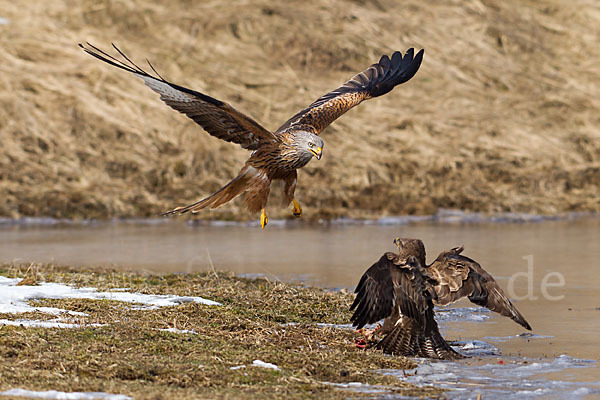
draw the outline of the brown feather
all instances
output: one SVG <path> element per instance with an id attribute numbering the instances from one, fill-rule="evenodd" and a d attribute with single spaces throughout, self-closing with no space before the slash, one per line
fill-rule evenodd
<path id="1" fill-rule="evenodd" d="M 286 177 L 282 179 L 282 206 L 287 207 L 292 201 L 294 199 L 294 195 L 297 182 L 297 171 L 295 170 Z"/>
<path id="2" fill-rule="evenodd" d="M 258 212 L 265 208 L 268 200 L 270 190 L 271 180 L 264 171 L 259 171 L 251 180 L 248 186 L 249 187 L 245 194 L 244 199 L 248 209 L 251 212 Z"/>
<path id="3" fill-rule="evenodd" d="M 435 288 L 437 296 L 436 305 L 447 305 L 467 296 L 472 302 L 512 319 L 527 329 L 532 330 L 530 325 L 506 296 L 493 277 L 476 262 L 470 258 L 460 255 L 460 251 L 453 250 L 441 253 L 438 257 L 427 269 L 428 273 L 440 283 Z"/>
<path id="4" fill-rule="evenodd" d="M 421 240 L 399 238 L 394 241 L 399 247 L 399 254 L 387 253 L 364 274 L 355 291 L 357 295 L 350 310 L 355 310 L 351 320 L 355 326 L 360 327 L 384 318 L 384 323 L 380 333 L 386 335 L 378 345 L 385 353 L 445 359 L 455 359 L 464 357 L 451 348 L 440 334 L 438 326 L 434 318 L 433 306 L 449 304 L 467 296 L 472 302 L 509 317 L 529 330 L 530 326 L 524 318 L 505 295 L 492 276 L 483 269 L 477 262 L 461 255 L 463 247 L 457 247 L 440 254 L 432 264 L 423 269 L 425 258 L 425 248 Z"/>
<path id="5" fill-rule="evenodd" d="M 420 67 L 423 55 L 423 49 L 414 55 L 414 49 L 409 49 L 404 56 L 399 52 L 395 52 L 391 59 L 387 56 L 382 56 L 379 62 L 372 65 L 368 68 L 355 76 L 338 88 L 320 97 L 305 109 L 297 113 L 282 125 L 275 133 L 281 133 L 296 125 L 300 126 L 304 129 L 309 129 L 313 133 L 318 134 L 335 120 L 353 107 L 359 104 L 364 100 L 386 94 L 396 86 L 411 79 Z"/>
<path id="6" fill-rule="evenodd" d="M 107 63 L 132 73 L 144 80 L 145 84 L 160 95 L 160 99 L 172 108 L 188 116 L 201 126 L 211 135 L 226 141 L 236 143 L 247 150 L 255 150 L 265 143 L 277 143 L 279 139 L 251 118 L 235 109 L 230 105 L 199 92 L 168 82 L 161 77 L 151 75 L 132 62 L 123 52 L 113 45 L 116 50 L 126 61 L 126 63 L 87 43 L 88 48 L 81 44 L 78 45 L 87 53 Z"/>
<path id="7" fill-rule="evenodd" d="M 463 357 L 452 349 L 441 336 L 434 315 L 432 295 L 434 291 L 424 270 L 414 256 L 410 255 L 406 258 L 390 253 L 386 253 L 364 273 L 355 291 L 357 295 L 351 307 L 354 312 L 351 318 L 353 325 L 360 329 L 366 324 L 375 322 L 383 318 L 384 322 L 381 333 L 386 335 L 378 345 L 385 353 L 409 356 L 417 356 L 446 359 L 455 359 Z"/>
<path id="8" fill-rule="evenodd" d="M 226 203 L 246 191 L 245 201 L 250 212 L 257 212 L 266 207 L 272 180 L 283 180 L 283 202 L 289 204 L 293 198 L 296 185 L 296 170 L 306 165 L 315 156 L 320 158 L 323 146 L 323 139 L 312 137 L 345 112 L 365 99 L 383 95 L 398 85 L 412 78 L 422 62 L 423 50 L 414 55 L 414 49 L 409 49 L 404 56 L 396 51 L 391 58 L 384 56 L 376 63 L 337 89 L 325 95 L 287 121 L 275 134 L 267 130 L 251 118 L 226 103 L 204 94 L 170 82 L 164 79 L 148 61 L 150 68 L 157 75 L 151 75 L 138 66 L 119 49 L 113 45 L 118 55 L 115 57 L 88 43 L 86 46 L 79 44 L 85 52 L 102 61 L 140 77 L 148 87 L 160 94 L 160 99 L 172 108 L 188 116 L 213 136 L 226 141 L 239 144 L 242 148 L 254 151 L 245 164 L 245 168 L 252 168 L 254 173 L 250 175 L 242 173 L 214 194 L 189 206 L 177 208 L 162 215 L 181 214 L 209 207 L 214 208 Z M 319 146 L 318 154 L 311 148 Z"/>
<path id="9" fill-rule="evenodd" d="M 407 318 L 403 318 L 401 322 L 395 326 L 395 328 L 378 343 L 377 348 L 382 349 L 384 353 L 393 355 L 414 356 L 438 359 L 451 360 L 466 358 L 454 350 L 445 340 L 440 333 L 436 322 L 432 318 L 432 323 L 433 329 L 429 332 L 424 332 L 422 328 L 415 320 Z"/>
<path id="10" fill-rule="evenodd" d="M 216 192 L 208 197 L 190 205 L 183 207 L 178 207 L 160 215 L 166 216 L 176 214 L 183 214 L 189 212 L 189 211 L 196 212 L 201 209 L 207 208 L 209 207 L 213 209 L 227 202 L 246 191 L 252 183 L 253 175 L 249 173 L 249 169 L 246 165 L 240 172 L 237 177 L 232 180 Z"/>

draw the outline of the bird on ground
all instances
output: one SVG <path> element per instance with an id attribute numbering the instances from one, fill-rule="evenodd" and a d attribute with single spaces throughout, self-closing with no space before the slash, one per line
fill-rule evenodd
<path id="1" fill-rule="evenodd" d="M 384 353 L 442 359 L 456 359 L 464 357 L 451 348 L 441 335 L 434 317 L 434 306 L 448 305 L 464 297 L 474 303 L 511 318 L 526 329 L 531 331 L 531 326 L 509 300 L 492 276 L 475 261 L 462 255 L 463 247 L 457 247 L 441 253 L 430 265 L 426 264 L 424 243 L 418 239 L 395 238 L 394 242 L 398 248 L 398 253 L 387 252 L 363 274 L 355 291 L 356 297 L 350 309 L 354 311 L 350 321 L 360 330 L 366 325 L 384 319 L 383 325 L 372 331 L 362 331 L 369 340 L 375 332 L 386 335 L 377 345 Z"/>
<path id="2" fill-rule="evenodd" d="M 85 52 L 107 63 L 134 74 L 143 80 L 145 84 L 160 95 L 160 99 L 172 108 L 188 116 L 201 126 L 211 135 L 226 141 L 235 143 L 252 152 L 237 176 L 215 193 L 195 203 L 166 212 L 162 215 L 184 214 L 189 211 L 194 213 L 208 207 L 215 209 L 245 192 L 245 202 L 250 213 L 261 212 L 260 222 L 263 229 L 268 222 L 266 207 L 272 181 L 282 181 L 283 206 L 293 203 L 293 216 L 302 217 L 302 208 L 294 196 L 297 182 L 297 169 L 304 167 L 314 157 L 321 160 L 324 142 L 319 135 L 326 127 L 347 111 L 365 100 L 383 95 L 391 91 L 394 87 L 411 79 L 420 67 L 424 50 L 415 53 L 411 47 L 404 55 L 396 50 L 391 57 L 385 55 L 377 62 L 336 89 L 327 93 L 293 116 L 274 132 L 267 130 L 254 120 L 226 103 L 204 94 L 167 81 L 147 62 L 156 76 L 151 75 L 136 65 L 119 49 L 113 44 L 114 48 L 123 60 L 117 58 L 88 43 L 79 45 Z"/>

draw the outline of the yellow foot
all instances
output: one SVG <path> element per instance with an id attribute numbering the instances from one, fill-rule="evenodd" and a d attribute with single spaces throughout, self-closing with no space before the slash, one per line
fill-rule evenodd
<path id="1" fill-rule="evenodd" d="M 302 209 L 300 205 L 295 199 L 292 200 L 294 206 L 292 211 L 294 216 L 298 218 L 302 217 Z"/>
<path id="2" fill-rule="evenodd" d="M 266 214 L 265 209 L 262 209 L 261 214 L 261 219 L 260 217 L 261 225 L 261 229 L 264 229 L 268 222 L 268 218 Z"/>

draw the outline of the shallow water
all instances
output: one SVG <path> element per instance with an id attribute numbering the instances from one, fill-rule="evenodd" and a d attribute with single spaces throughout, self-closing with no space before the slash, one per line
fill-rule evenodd
<path id="1" fill-rule="evenodd" d="M 397 236 L 421 238 L 426 243 L 430 261 L 441 251 L 459 245 L 465 245 L 464 254 L 475 259 L 494 276 L 506 291 L 512 275 L 519 273 L 509 294 L 521 298 L 516 305 L 533 327 L 534 336 L 518 336 L 525 331 L 512 321 L 488 312 L 472 312 L 472 304 L 467 301 L 458 304 L 459 310 L 438 313 L 445 337 L 468 345 L 459 351 L 466 352 L 479 340 L 497 349 L 497 354 L 477 354 L 479 358 L 453 363 L 427 363 L 432 382 L 420 381 L 440 385 L 439 374 L 452 374 L 467 386 L 454 385 L 453 397 L 469 398 L 475 388 L 485 394 L 484 398 L 502 398 L 509 393 L 545 397 L 554 392 L 560 397 L 600 398 L 600 371 L 596 362 L 600 357 L 600 296 L 597 289 L 600 285 L 600 218 L 519 223 L 462 223 L 459 217 L 453 222 L 416 222 L 389 224 L 396 221 L 384 220 L 371 224 L 308 225 L 300 223 L 285 226 L 274 223 L 263 231 L 254 226 L 202 226 L 177 222 L 68 224 L 47 226 L 8 224 L 0 227 L 0 261 L 45 262 L 73 265 L 110 265 L 164 272 L 193 272 L 214 269 L 289 281 L 298 281 L 329 288 L 352 288 L 365 270 L 384 252 L 395 250 L 391 240 Z M 510 379 L 523 385 L 508 386 Z M 523 371 L 522 375 L 513 375 L 513 371 Z M 561 275 L 565 285 L 559 285 Z M 544 278 L 549 285 L 543 288 Z"/>

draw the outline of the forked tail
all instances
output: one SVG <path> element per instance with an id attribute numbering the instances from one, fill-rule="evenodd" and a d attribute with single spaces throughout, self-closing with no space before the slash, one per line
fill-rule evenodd
<path id="1" fill-rule="evenodd" d="M 228 202 L 242 193 L 247 190 L 252 177 L 249 173 L 249 170 L 245 168 L 241 171 L 239 175 L 213 194 L 208 197 L 193 204 L 183 207 L 178 207 L 170 211 L 160 214 L 163 216 L 168 216 L 176 214 L 183 214 L 189 211 L 196 212 L 202 209 L 209 207 L 213 209 L 218 207 Z"/>

